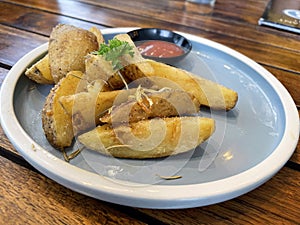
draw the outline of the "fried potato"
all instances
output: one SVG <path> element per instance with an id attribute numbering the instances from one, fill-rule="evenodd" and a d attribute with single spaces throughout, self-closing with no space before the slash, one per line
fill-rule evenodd
<path id="1" fill-rule="evenodd" d="M 170 118 L 143 120 L 126 126 L 122 125 L 117 127 L 112 128 L 111 125 L 107 124 L 99 126 L 92 130 L 79 136 L 77 140 L 90 149 L 99 152 L 103 154 L 121 158 L 132 158 L 139 159 L 165 157 L 166 156 L 178 154 L 192 150 L 210 137 L 214 131 L 215 127 L 214 120 L 209 118 L 193 117 L 174 117 Z"/>
<path id="2" fill-rule="evenodd" d="M 85 79 L 91 82 L 92 81 L 97 79 L 101 79 L 106 81 L 110 86 L 113 89 L 120 89 L 124 87 L 124 82 L 121 78 L 120 75 L 113 70 L 112 65 L 110 61 L 105 60 L 105 58 L 101 55 L 88 54 L 86 57 L 85 62 Z M 124 81 L 129 83 L 129 80 Z"/>
<path id="3" fill-rule="evenodd" d="M 200 104 L 209 107 L 213 109 L 224 110 L 229 110 L 235 107 L 238 99 L 238 94 L 234 90 L 230 89 L 212 81 L 202 78 L 184 70 L 162 63 L 151 60 L 145 60 L 139 64 L 148 64 L 148 66 L 138 66 L 141 69 L 135 78 L 133 72 L 131 79 L 139 79 L 143 75 L 153 79 L 152 80 L 159 88 L 168 87 L 177 89 L 179 88 L 195 96 L 200 102 Z"/>
<path id="4" fill-rule="evenodd" d="M 43 129 L 47 139 L 52 146 L 59 148 L 70 146 L 74 137 L 72 125 L 72 120 L 71 115 L 67 114 L 59 102 L 59 98 L 62 96 L 74 94 L 78 88 L 79 83 L 81 82 L 81 78 L 83 75 L 83 73 L 79 71 L 71 71 L 52 88 L 48 96 L 47 96 L 45 104 L 42 111 L 42 123 Z"/>
<path id="5" fill-rule="evenodd" d="M 97 28 L 96 27 L 92 27 L 88 30 L 91 32 L 95 35 L 97 39 L 98 44 L 99 48 L 102 42 L 103 44 L 105 41 L 101 31 Z"/>
<path id="6" fill-rule="evenodd" d="M 130 96 L 129 100 L 117 106 L 113 106 L 111 110 L 107 114 L 100 118 L 100 121 L 104 123 L 131 123 L 136 122 L 150 118 L 160 117 L 161 118 L 166 117 L 187 115 L 188 114 L 190 115 L 199 112 L 200 108 L 200 104 L 198 100 L 193 96 L 185 92 L 179 90 L 165 89 L 158 91 L 151 90 L 147 89 L 138 88 L 134 96 Z"/>
<path id="7" fill-rule="evenodd" d="M 62 78 L 69 72 L 75 70 L 85 72 L 85 56 L 89 53 L 98 49 L 97 37 L 91 32 L 71 25 L 59 24 L 52 31 L 50 35 L 49 48 L 48 46 L 49 56 L 49 61 L 51 72 L 53 79 L 56 84 Z"/>
<path id="8" fill-rule="evenodd" d="M 39 83 L 55 83 L 47 98 L 42 113 L 42 126 L 47 139 L 51 145 L 57 148 L 64 148 L 72 145 L 74 137 L 78 135 L 78 141 L 88 148 L 113 157 L 141 159 L 164 157 L 189 151 L 195 148 L 210 137 L 216 128 L 214 119 L 191 116 L 200 110 L 200 105 L 204 105 L 214 109 L 229 110 L 235 106 L 238 99 L 237 92 L 214 82 L 199 77 L 189 72 L 161 63 L 143 58 L 128 35 L 124 34 L 116 35 L 115 38 L 129 43 L 133 48 L 135 56 L 131 57 L 131 48 L 115 40 L 114 44 L 110 42 L 113 50 L 120 45 L 130 54 L 121 54 L 114 65 L 103 56 L 90 53 L 97 50 L 104 39 L 100 31 L 93 27 L 88 31 L 69 25 L 60 24 L 54 28 L 50 36 L 48 54 L 25 72 L 27 76 Z M 120 66 L 124 66 L 121 70 L 117 70 Z M 129 90 L 119 90 L 125 87 Z"/>
<path id="9" fill-rule="evenodd" d="M 54 82 L 53 78 L 51 74 L 49 62 L 49 56 L 47 53 L 45 56 L 29 68 L 26 70 L 25 75 L 30 79 L 40 84 L 54 84 Z"/>
<path id="10" fill-rule="evenodd" d="M 121 89 L 128 83 L 132 81 L 131 77 L 134 77 L 136 81 L 137 74 L 136 73 L 140 71 L 148 69 L 149 65 L 147 64 L 141 64 L 137 63 L 145 60 L 141 55 L 128 34 L 120 34 L 113 37 L 121 41 L 126 41 L 132 48 L 133 53 L 134 51 L 134 55 L 132 58 L 128 53 L 120 57 L 120 60 L 123 66 L 122 69 L 117 71 L 112 68 L 111 62 L 106 60 L 104 56 L 100 55 L 89 54 L 86 58 L 85 64 L 86 74 L 85 79 L 92 81 L 96 79 L 102 79 L 108 82 L 109 85 L 114 89 Z M 135 76 L 130 75 L 134 72 Z M 138 77 L 146 77 L 141 75 Z"/>
<path id="11" fill-rule="evenodd" d="M 92 128 L 99 124 L 99 119 L 101 115 L 115 104 L 116 105 L 127 100 L 129 95 L 133 94 L 135 91 L 135 89 L 131 89 L 129 90 L 119 90 L 104 92 L 101 91 L 96 93 L 90 91 L 78 93 L 72 95 L 60 97 L 59 101 L 66 113 L 72 117 L 72 121 L 75 135 L 82 132 Z"/>
<path id="12" fill-rule="evenodd" d="M 132 46 L 132 51 L 134 52 L 134 56 L 132 58 L 130 55 L 126 54 L 121 57 L 122 63 L 125 66 L 135 63 L 137 63 L 145 60 L 142 56 L 138 49 L 136 47 L 134 43 L 128 34 L 119 34 L 114 37 L 114 38 L 118 39 L 118 40 L 126 42 L 131 46 Z"/>

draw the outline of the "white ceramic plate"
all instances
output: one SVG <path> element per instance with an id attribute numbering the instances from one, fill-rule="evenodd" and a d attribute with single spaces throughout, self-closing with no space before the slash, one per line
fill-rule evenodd
<path id="1" fill-rule="evenodd" d="M 47 43 L 31 51 L 16 63 L 10 71 L 2 85 L 1 94 L 1 124 L 11 142 L 27 161 L 48 177 L 73 190 L 98 199 L 119 204 L 137 207 L 152 208 L 184 208 L 202 206 L 220 202 L 239 196 L 254 189 L 265 182 L 284 166 L 292 154 L 296 146 L 299 133 L 299 123 L 298 112 L 292 99 L 288 92 L 274 76 L 252 60 L 237 52 L 220 44 L 196 36 L 180 33 L 192 41 L 194 51 L 183 61 L 176 65 L 224 85 L 237 91 L 239 95 L 239 100 L 235 108 L 228 112 L 217 112 L 205 110 L 200 115 L 215 118 L 217 130 L 211 138 L 194 151 L 184 154 L 163 159 L 149 160 L 126 160 L 110 158 L 91 151 L 85 150 L 69 163 L 65 162 L 60 152 L 53 148 L 46 140 L 41 125 L 41 109 L 51 86 L 35 84 L 24 76 L 25 69 L 42 57 L 47 51 Z M 127 32 L 133 28 L 103 29 L 106 38 L 111 39 L 115 34 Z M 157 175 L 168 176 L 179 175 L 183 177 L 175 180 L 163 180 Z"/>

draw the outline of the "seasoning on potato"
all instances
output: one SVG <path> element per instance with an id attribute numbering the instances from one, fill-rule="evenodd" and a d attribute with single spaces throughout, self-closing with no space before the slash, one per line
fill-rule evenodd
<path id="1" fill-rule="evenodd" d="M 71 146 L 75 136 L 85 147 L 100 153 L 115 157 L 141 159 L 164 157 L 185 152 L 194 149 L 209 138 L 216 131 L 214 119 L 199 116 L 200 107 L 205 106 L 219 110 L 230 110 L 234 108 L 238 99 L 238 94 L 234 91 L 215 82 L 202 78 L 184 70 L 151 60 L 144 59 L 128 35 L 124 34 L 117 35 L 106 44 L 100 30 L 93 28 L 88 31 L 69 25 L 61 24 L 54 28 L 50 36 L 49 53 L 30 68 L 26 74 L 29 78 L 41 84 L 55 83 L 46 100 L 42 113 L 42 121 L 44 132 L 50 144 L 59 149 Z"/>

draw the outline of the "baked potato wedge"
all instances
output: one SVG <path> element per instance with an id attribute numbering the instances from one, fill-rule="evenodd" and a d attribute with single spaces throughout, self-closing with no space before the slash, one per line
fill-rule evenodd
<path id="1" fill-rule="evenodd" d="M 57 83 L 62 78 L 70 71 L 85 71 L 85 56 L 90 52 L 98 50 L 98 43 L 97 38 L 92 32 L 70 25 L 62 24 L 58 24 L 52 31 L 50 35 L 49 46 L 48 45 L 49 62 L 52 76 L 55 83 Z"/>
<path id="2" fill-rule="evenodd" d="M 71 145 L 74 136 L 72 124 L 72 117 L 66 113 L 62 106 L 59 102 L 59 98 L 62 96 L 74 94 L 78 88 L 80 82 L 83 75 L 82 71 L 71 71 L 54 86 L 47 97 L 45 104 L 42 110 L 42 123 L 43 129 L 47 139 L 52 146 L 59 148 L 67 147 Z"/>
<path id="3" fill-rule="evenodd" d="M 112 63 L 106 59 L 106 55 L 94 54 L 96 53 L 90 54 L 86 57 L 85 65 L 86 73 L 85 79 L 92 81 L 96 79 L 102 79 L 108 82 L 109 85 L 114 89 L 121 89 L 133 80 L 129 78 L 133 77 L 136 78 L 136 76 L 130 76 L 131 72 L 136 74 L 142 70 L 148 69 L 142 67 L 149 67 L 149 64 L 139 64 L 139 62 L 146 60 L 143 58 L 131 39 L 129 35 L 125 34 L 119 34 L 113 38 L 127 43 L 131 48 L 132 55 L 126 54 L 121 55 L 118 59 L 122 65 L 122 69 L 114 69 Z M 141 75 L 138 77 L 146 77 Z M 122 51 L 121 47 L 119 51 Z M 124 73 L 127 76 L 123 76 Z M 141 69 L 139 68 L 141 65 Z"/>
<path id="4" fill-rule="evenodd" d="M 136 74 L 132 73 L 130 79 L 140 79 L 143 75 L 150 78 L 159 88 L 168 87 L 176 89 L 181 89 L 195 96 L 200 102 L 200 104 L 209 107 L 213 109 L 224 110 L 229 110 L 235 107 L 238 99 L 238 94 L 233 90 L 223 86 L 215 82 L 202 78 L 184 70 L 162 63 L 151 60 L 146 60 L 138 64 L 147 64 L 147 66 L 139 66 L 139 73 Z"/>
<path id="5" fill-rule="evenodd" d="M 87 85 L 87 91 L 83 91 L 66 96 L 61 96 L 59 100 L 61 105 L 67 114 L 71 117 L 74 135 L 76 135 L 80 133 L 96 126 L 99 122 L 99 117 L 101 113 L 111 107 L 116 96 L 119 92 L 113 92 L 106 84 L 103 80 L 96 80 L 91 84 Z"/>
<path id="6" fill-rule="evenodd" d="M 40 84 L 54 84 L 54 82 L 53 78 L 51 74 L 49 62 L 49 56 L 47 53 L 45 56 L 29 68 L 26 70 L 25 75 L 30 79 Z"/>
<path id="7" fill-rule="evenodd" d="M 133 96 L 129 96 L 129 99 L 125 102 L 111 108 L 108 113 L 101 117 L 100 116 L 100 121 L 104 123 L 111 123 L 115 124 L 122 123 L 131 123 L 136 122 L 150 118 L 160 117 L 161 118 L 174 116 L 178 116 L 189 115 L 199 112 L 200 108 L 199 100 L 184 91 L 168 89 L 164 89 L 157 91 L 149 89 L 144 89 L 139 87 Z"/>
<path id="8" fill-rule="evenodd" d="M 92 130 L 79 136 L 77 140 L 87 148 L 101 153 L 107 155 L 120 158 L 130 158 L 139 159 L 165 157 L 189 151 L 193 149 L 209 138 L 213 134 L 215 127 L 214 120 L 209 118 L 195 117 L 173 117 L 169 118 L 145 120 L 133 123 L 128 126 L 123 125 L 113 128 L 111 125 L 107 124 L 99 126 Z"/>
<path id="9" fill-rule="evenodd" d="M 97 39 L 98 44 L 99 48 L 102 42 L 103 44 L 105 41 L 101 31 L 97 28 L 96 27 L 92 27 L 88 30 L 91 32 L 95 35 Z"/>
<path id="10" fill-rule="evenodd" d="M 133 57 L 132 57 L 128 54 L 123 54 L 125 55 L 121 56 L 122 65 L 125 66 L 135 63 L 137 63 L 145 60 L 142 56 L 138 49 L 136 47 L 134 43 L 128 34 L 119 34 L 114 37 L 115 38 L 121 41 L 127 42 L 132 48 L 132 50 L 134 53 Z"/>
<path id="11" fill-rule="evenodd" d="M 85 62 L 85 79 L 91 82 L 94 80 L 100 79 L 104 80 L 109 84 L 112 89 L 117 89 L 122 88 L 124 87 L 124 83 L 119 74 L 114 70 L 113 71 L 112 65 L 110 61 L 105 60 L 105 57 L 101 55 L 88 54 L 86 57 Z M 130 80 L 126 80 L 127 83 Z"/>

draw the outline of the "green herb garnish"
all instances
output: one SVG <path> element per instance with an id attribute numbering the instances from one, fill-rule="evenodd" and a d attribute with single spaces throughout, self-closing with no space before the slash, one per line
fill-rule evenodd
<path id="1" fill-rule="evenodd" d="M 134 55 L 133 47 L 129 45 L 129 43 L 125 41 L 121 41 L 115 38 L 108 41 L 108 44 L 102 43 L 98 51 L 93 52 L 93 54 L 100 55 L 104 56 L 104 57 L 106 61 L 110 61 L 112 64 L 113 70 L 118 70 L 122 68 L 123 68 L 123 66 L 121 62 L 121 57 L 127 54 L 129 54 L 132 58 Z"/>

